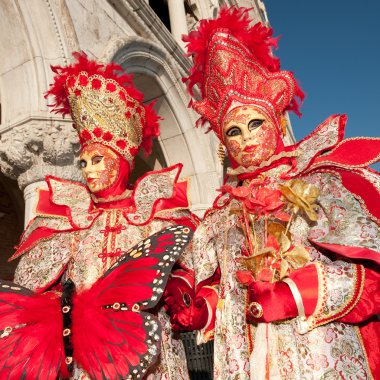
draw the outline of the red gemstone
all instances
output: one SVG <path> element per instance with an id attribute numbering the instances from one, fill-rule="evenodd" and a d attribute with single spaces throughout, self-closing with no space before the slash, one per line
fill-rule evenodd
<path id="1" fill-rule="evenodd" d="M 107 141 L 111 141 L 113 137 L 113 134 L 109 132 L 105 132 L 107 133 L 104 133 L 103 138 L 103 140 Z"/>
<path id="2" fill-rule="evenodd" d="M 81 134 L 81 138 L 84 140 L 90 140 L 91 138 L 91 133 L 90 135 L 89 131 L 85 130 L 83 130 Z"/>
<path id="3" fill-rule="evenodd" d="M 116 144 L 120 149 L 124 150 L 126 146 L 126 142 L 123 140 L 118 140 L 116 143 Z"/>
<path id="4" fill-rule="evenodd" d="M 106 88 L 108 91 L 113 92 L 116 90 L 116 85 L 113 83 L 107 83 Z"/>
<path id="5" fill-rule="evenodd" d="M 101 86 L 101 82 L 100 80 L 95 78 L 95 79 L 92 80 L 92 88 L 95 89 L 99 89 Z"/>
<path id="6" fill-rule="evenodd" d="M 133 156 L 135 156 L 137 154 L 138 150 L 138 148 L 133 147 L 129 149 L 130 154 Z"/>
<path id="7" fill-rule="evenodd" d="M 100 127 L 96 127 L 93 131 L 93 134 L 98 138 L 100 138 L 103 133 L 102 129 Z"/>
<path id="8" fill-rule="evenodd" d="M 79 78 L 79 84 L 82 86 L 86 86 L 88 82 L 88 77 L 84 75 L 81 75 Z"/>

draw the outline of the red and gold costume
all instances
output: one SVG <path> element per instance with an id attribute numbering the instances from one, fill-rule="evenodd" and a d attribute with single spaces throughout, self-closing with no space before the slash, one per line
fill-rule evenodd
<path id="1" fill-rule="evenodd" d="M 141 146 L 149 152 L 152 137 L 158 136 L 158 118 L 151 105 L 142 105 L 143 97 L 133 86 L 130 77 L 126 75 L 118 76 L 113 71 L 121 69 L 114 65 L 104 66 L 90 60 L 83 54 L 76 54 L 77 62 L 70 66 L 53 68 L 56 74 L 54 83 L 47 95 L 54 95 L 56 112 L 64 114 L 71 113 L 82 147 L 81 164 L 88 186 L 75 182 L 52 177 L 46 177 L 48 188 L 40 190 L 36 210 L 37 216 L 30 222 L 23 235 L 15 257 L 23 255 L 15 273 L 15 282 L 39 293 L 52 288 L 69 277 L 78 289 L 86 289 L 96 282 L 123 254 L 140 241 L 169 226 L 181 224 L 194 229 L 197 222 L 188 209 L 187 182 L 179 180 L 181 164 L 146 174 L 138 179 L 133 189 L 127 184 L 134 157 Z M 150 371 L 150 378 L 169 379 L 188 379 L 187 367 L 182 342 L 173 337 L 169 320 L 161 305 L 156 311 L 162 326 L 162 350 L 158 362 Z M 89 379 L 88 374 L 75 365 L 72 379 Z M 179 264 L 186 271 L 191 273 L 188 267 L 191 262 L 186 255 Z M 135 251 L 136 259 L 141 255 L 141 251 Z M 101 170 L 93 169 L 100 164 Z"/>
<path id="2" fill-rule="evenodd" d="M 280 70 L 279 60 L 272 55 L 271 48 L 276 45 L 272 30 L 260 24 L 250 26 L 247 9 L 222 9 L 218 19 L 201 21 L 199 27 L 187 37 L 189 55 L 193 56 L 194 66 L 187 81 L 190 91 L 195 84 L 201 89 L 201 99 L 193 101 L 192 106 L 210 126 L 227 149 L 232 166 L 219 196 L 196 231 L 193 240 L 195 293 L 183 282 L 180 292 L 180 279 L 175 279 L 177 289 L 170 301 L 174 314 L 171 318 L 178 328 L 200 330 L 198 337 L 201 343 L 214 338 L 214 379 L 370 379 L 379 377 L 379 328 L 375 328 L 375 316 L 379 311 L 380 210 L 379 203 L 380 177 L 367 166 L 378 161 L 380 154 L 380 140 L 373 138 L 343 139 L 346 116 L 333 115 L 302 141 L 286 148 L 281 140 L 284 130 L 283 115 L 286 110 L 298 111 L 297 97 L 302 100 L 302 92 L 298 87 L 292 73 Z M 257 114 L 252 121 L 245 116 Z M 278 129 L 274 140 L 273 128 Z"/>

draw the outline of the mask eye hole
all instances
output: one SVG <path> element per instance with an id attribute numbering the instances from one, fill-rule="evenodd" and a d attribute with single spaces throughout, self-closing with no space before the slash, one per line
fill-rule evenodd
<path id="1" fill-rule="evenodd" d="M 253 130 L 259 128 L 264 122 L 264 120 L 262 119 L 252 119 L 248 124 L 248 126 L 249 130 Z"/>
<path id="2" fill-rule="evenodd" d="M 98 155 L 92 158 L 92 164 L 95 165 L 101 162 L 103 158 L 103 156 L 100 156 Z"/>
<path id="3" fill-rule="evenodd" d="M 227 131 L 226 134 L 226 135 L 230 137 L 241 135 L 241 131 L 239 127 L 235 126 L 230 127 Z"/>
<path id="4" fill-rule="evenodd" d="M 87 166 L 87 162 L 84 160 L 80 160 L 79 165 L 81 169 L 82 167 L 82 169 L 86 167 Z"/>

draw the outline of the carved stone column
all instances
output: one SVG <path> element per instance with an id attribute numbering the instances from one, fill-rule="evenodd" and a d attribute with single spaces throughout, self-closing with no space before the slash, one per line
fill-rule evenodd
<path id="1" fill-rule="evenodd" d="M 171 32 L 174 38 L 179 45 L 184 48 L 184 44 L 181 38 L 183 34 L 188 34 L 186 16 L 184 4 L 184 0 L 168 0 L 169 15 L 170 21 Z"/>
<path id="2" fill-rule="evenodd" d="M 77 159 L 80 148 L 76 131 L 72 127 L 72 122 L 63 120 L 40 120 L 34 119 L 12 128 L 2 134 L 0 142 L 0 169 L 3 174 L 13 179 L 17 180 L 20 189 L 24 191 L 25 207 L 25 226 L 33 216 L 33 211 L 36 200 L 36 193 L 35 189 L 43 183 L 45 176 L 50 175 L 77 181 L 82 181 L 81 173 L 77 164 Z"/>

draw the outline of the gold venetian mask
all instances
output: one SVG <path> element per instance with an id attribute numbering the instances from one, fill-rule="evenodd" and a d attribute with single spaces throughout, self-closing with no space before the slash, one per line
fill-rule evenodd
<path id="1" fill-rule="evenodd" d="M 113 150 L 106 146 L 96 142 L 95 144 L 87 145 L 82 151 L 80 158 L 80 164 L 83 176 L 86 181 L 87 185 L 91 192 L 96 193 L 106 189 L 113 185 L 118 175 L 120 165 L 119 158 Z"/>
<path id="2" fill-rule="evenodd" d="M 238 164 L 244 167 L 257 166 L 262 162 L 274 154 L 277 144 L 278 130 L 274 123 L 262 112 L 253 106 L 249 105 L 234 108 L 228 113 L 224 119 L 223 126 L 223 140 L 231 158 Z"/>

